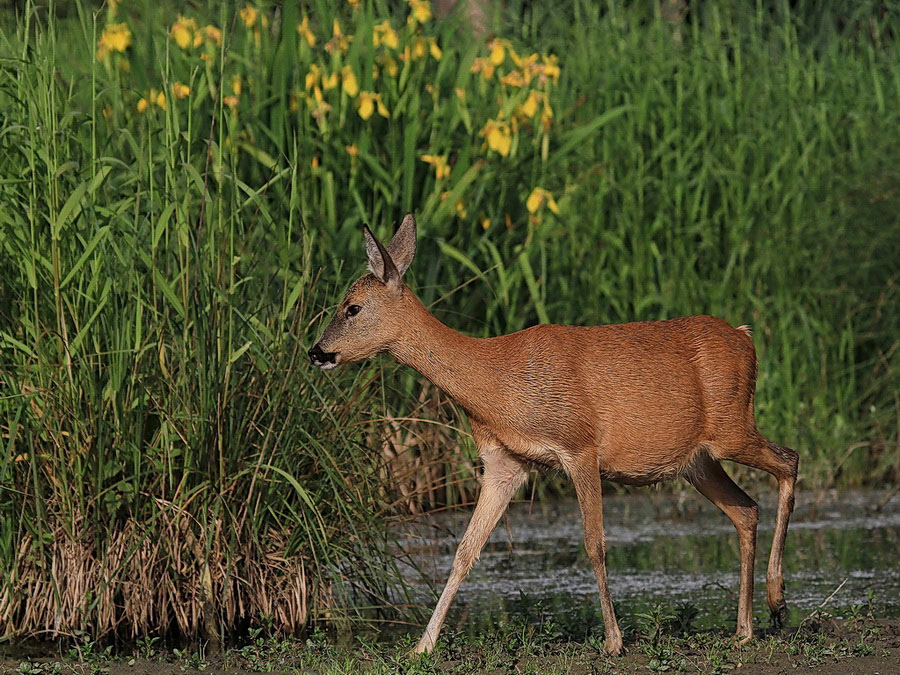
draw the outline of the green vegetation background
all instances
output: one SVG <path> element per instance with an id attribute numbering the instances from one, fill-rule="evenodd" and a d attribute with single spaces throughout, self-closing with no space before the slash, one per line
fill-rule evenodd
<path id="1" fill-rule="evenodd" d="M 492 44 L 470 38 L 456 22 L 427 18 L 415 1 L 295 4 L 159 3 L 25 5 L 2 9 L 0 41 L 0 634 L 139 634 L 176 630 L 190 634 L 264 621 L 284 630 L 399 604 L 384 524 L 388 515 L 471 498 L 477 462 L 450 403 L 384 359 L 323 375 L 308 368 L 303 355 L 346 285 L 363 269 L 362 223 L 386 238 L 406 210 L 418 214 L 421 241 L 410 284 L 443 321 L 470 334 L 494 335 L 541 322 L 596 324 L 707 313 L 752 326 L 760 361 L 756 415 L 763 433 L 801 453 L 801 487 L 892 482 L 898 478 L 900 177 L 900 70 L 897 11 L 888 4 L 718 3 L 693 9 L 682 25 L 668 24 L 638 2 L 507 3 Z M 537 481 L 548 494 L 565 487 L 553 477 Z M 386 19 L 399 44 L 384 44 Z"/>

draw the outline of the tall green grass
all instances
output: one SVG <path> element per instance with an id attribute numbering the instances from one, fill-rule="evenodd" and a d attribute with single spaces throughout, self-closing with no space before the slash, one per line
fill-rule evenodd
<path id="1" fill-rule="evenodd" d="M 361 223 L 386 235 L 405 210 L 416 210 L 422 235 L 411 284 L 444 321 L 471 334 L 496 335 L 543 321 L 592 324 L 707 312 L 753 326 L 760 359 L 758 421 L 766 435 L 798 449 L 807 485 L 877 481 L 898 478 L 898 312 L 900 70 L 891 15 L 846 16 L 817 31 L 786 10 L 701 9 L 679 30 L 637 7 L 576 1 L 557 7 L 512 3 L 500 26 L 505 60 L 490 79 L 471 69 L 492 52 L 453 22 L 406 26 L 406 6 L 376 1 L 352 7 L 321 2 L 261 8 L 252 26 L 231 4 L 124 3 L 116 11 L 75 3 L 59 13 L 28 4 L 21 15 L 4 14 L 0 39 L 0 484 L 0 619 L 5 634 L 205 632 L 266 621 L 284 630 L 396 602 L 391 557 L 382 523 L 388 513 L 468 500 L 475 490 L 475 456 L 448 401 L 416 377 L 380 360 L 325 376 L 310 372 L 303 355 L 347 283 L 362 270 Z M 360 117 L 358 93 L 318 80 L 328 111 L 322 116 L 305 77 L 314 63 L 326 74 L 352 68 L 361 91 L 379 92 L 390 116 Z M 500 84 L 498 78 L 517 69 L 509 49 L 559 57 L 559 83 Z M 223 34 L 182 50 L 172 35 L 179 11 Z M 94 55 L 105 25 L 128 24 L 133 44 L 99 62 Z M 394 75 L 370 36 L 386 17 L 401 39 Z M 490 148 L 486 124 L 505 120 L 512 128 L 508 155 Z M 548 124 L 520 110 L 532 89 L 553 109 Z M 550 191 L 560 208 L 527 208 L 534 188 Z M 352 42 L 329 52 L 334 17 Z M 441 178 L 422 155 L 446 156 L 451 174 Z M 317 39 L 313 47 L 296 28 L 305 15 Z M 423 39 L 423 55 L 398 58 Z M 191 90 L 180 100 L 175 83 Z"/>

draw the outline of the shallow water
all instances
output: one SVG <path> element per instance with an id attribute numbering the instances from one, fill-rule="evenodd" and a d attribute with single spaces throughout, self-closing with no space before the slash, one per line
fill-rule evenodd
<path id="1" fill-rule="evenodd" d="M 698 609 L 697 627 L 734 628 L 739 566 L 737 534 L 727 517 L 692 491 L 673 494 L 645 490 L 634 494 L 605 496 L 604 507 L 610 587 L 620 620 L 625 624 L 658 603 L 671 610 L 686 602 Z M 793 626 L 826 601 L 825 609 L 839 616 L 867 610 L 882 618 L 900 618 L 900 566 L 897 553 L 900 536 L 900 495 L 873 511 L 888 495 L 877 491 L 805 494 L 799 491 L 784 553 L 786 596 Z M 539 616 L 578 631 L 601 625 L 595 580 L 583 546 L 580 517 L 575 500 L 558 502 L 513 504 L 462 587 L 448 621 L 463 629 L 513 613 Z M 418 519 L 402 542 L 414 564 L 406 570 L 420 604 L 431 605 L 446 580 L 457 544 L 471 513 L 471 507 Z M 764 583 L 776 504 L 759 498 L 761 511 L 755 572 L 754 612 L 758 626 L 769 625 Z"/>

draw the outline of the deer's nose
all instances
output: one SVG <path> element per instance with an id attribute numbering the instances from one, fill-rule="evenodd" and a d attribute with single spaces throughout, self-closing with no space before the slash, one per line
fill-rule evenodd
<path id="1" fill-rule="evenodd" d="M 308 356 L 313 364 L 319 366 L 327 364 L 334 364 L 336 361 L 336 352 L 324 352 L 318 343 L 308 350 Z"/>

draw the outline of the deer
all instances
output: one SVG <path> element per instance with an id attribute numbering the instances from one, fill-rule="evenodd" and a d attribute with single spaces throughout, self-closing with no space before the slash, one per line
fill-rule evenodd
<path id="1" fill-rule="evenodd" d="M 740 644 L 753 639 L 752 609 L 758 506 L 730 477 L 721 464 L 724 459 L 767 472 L 777 480 L 778 498 L 775 528 L 766 576 L 767 601 L 774 626 L 780 627 L 787 619 L 782 562 L 799 461 L 797 452 L 767 440 L 757 429 L 753 410 L 758 361 L 748 325 L 734 328 L 721 318 L 698 316 L 595 326 L 541 324 L 503 336 L 484 338 L 466 336 L 438 320 L 402 280 L 416 253 L 416 218 L 408 213 L 386 248 L 365 225 L 363 229 L 369 271 L 352 283 L 320 338 L 307 353 L 313 365 L 325 370 L 385 353 L 417 371 L 454 400 L 465 413 L 482 466 L 481 487 L 471 519 L 458 546 L 449 577 L 414 654 L 433 651 L 449 609 L 461 585 L 515 493 L 535 466 L 562 470 L 573 482 L 582 519 L 584 545 L 596 579 L 604 627 L 604 650 L 611 655 L 621 654 L 623 646 L 607 579 L 601 479 L 642 487 L 681 476 L 726 515 L 738 532 L 740 569 L 735 639 Z"/>

